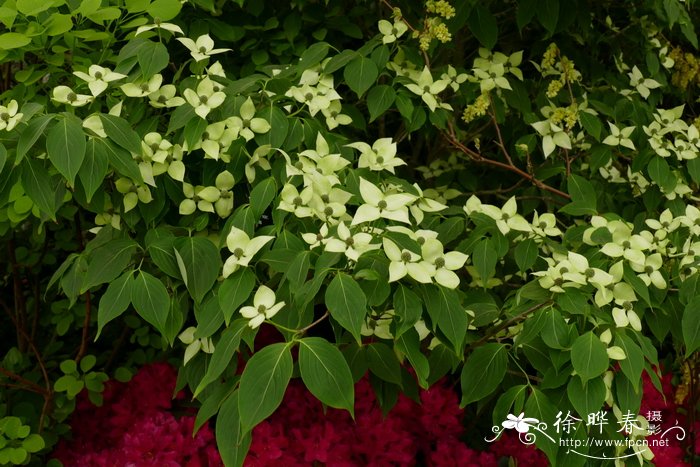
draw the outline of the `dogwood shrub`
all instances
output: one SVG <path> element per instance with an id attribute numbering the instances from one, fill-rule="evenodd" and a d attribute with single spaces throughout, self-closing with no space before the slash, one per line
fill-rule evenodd
<path id="1" fill-rule="evenodd" d="M 304 2 L 129 0 L 31 2 L 17 0 L 0 7 L 0 57 L 3 73 L 0 115 L 0 232 L 6 257 L 0 301 L 6 321 L 0 332 L 8 344 L 0 368 L 0 413 L 11 430 L 0 432 L 0 462 L 35 463 L 68 429 L 65 421 L 81 391 L 100 404 L 108 373 L 126 374 L 166 352 L 180 361 L 177 389 L 191 390 L 201 424 L 212 419 L 223 463 L 237 466 L 244 461 L 254 428 L 276 411 L 293 377 L 325 405 L 356 415 L 354 384 L 367 374 L 385 412 L 400 396 L 428 388 L 446 375 L 459 380 L 462 407 L 487 426 L 518 412 L 545 422 L 550 436 L 561 413 L 578 414 L 577 430 L 591 432 L 588 416 L 603 411 L 610 422 L 600 430 L 611 440 L 638 439 L 644 434 L 618 429 L 627 417 L 639 415 L 645 374 L 660 391 L 659 361 L 695 376 L 700 342 L 699 258 L 700 254 L 700 133 L 694 94 L 698 83 L 696 15 L 690 2 L 649 0 L 633 5 L 583 1 L 456 1 Z M 591 458 L 629 455 L 653 463 L 649 447 L 611 453 L 590 446 L 577 458 L 544 435 L 535 440 L 552 465 L 584 465 Z M 277 328 L 284 340 L 255 347 L 256 334 L 265 327 Z M 689 413 L 697 409 L 698 391 L 694 388 L 686 402 Z"/>

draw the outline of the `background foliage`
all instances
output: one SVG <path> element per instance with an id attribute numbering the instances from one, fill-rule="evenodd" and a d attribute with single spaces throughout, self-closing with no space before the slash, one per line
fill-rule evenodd
<path id="1" fill-rule="evenodd" d="M 126 381 L 138 366 L 167 356 L 179 364 L 178 389 L 189 388 L 199 409 L 197 428 L 212 420 L 225 464 L 242 464 L 253 428 L 277 409 L 291 378 L 299 378 L 324 405 L 354 411 L 354 384 L 367 373 L 383 409 L 448 375 L 460 382 L 461 400 L 480 435 L 515 412 L 553 423 L 558 411 L 577 414 L 584 434 L 588 413 L 611 411 L 605 437 L 621 439 L 615 419 L 640 412 L 643 372 L 660 391 L 659 367 L 677 372 L 691 424 L 696 409 L 700 315 L 698 292 L 700 137 L 695 90 L 700 82 L 693 1 L 651 0 L 637 2 L 523 1 L 278 2 L 145 0 L 9 1 L 0 6 L 2 90 L 0 114 L 0 232 L 4 255 L 0 302 L 3 309 L 0 414 L 0 463 L 43 465 L 60 437 L 68 435 L 67 421 L 82 390 L 98 405 L 108 376 Z M 585 464 L 541 436 L 536 442 L 553 465 Z M 259 327 L 275 326 L 283 340 L 255 347 Z M 651 452 L 640 448 L 639 460 L 650 461 Z"/>

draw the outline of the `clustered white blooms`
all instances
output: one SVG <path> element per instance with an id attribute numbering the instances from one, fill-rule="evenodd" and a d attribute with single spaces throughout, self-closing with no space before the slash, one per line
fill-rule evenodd
<path id="1" fill-rule="evenodd" d="M 10 131 L 22 120 L 23 114 L 18 112 L 19 106 L 16 100 L 12 100 L 5 106 L 0 106 L 0 130 Z"/>
<path id="2" fill-rule="evenodd" d="M 326 120 L 327 127 L 331 130 L 341 125 L 348 125 L 353 121 L 348 115 L 342 114 L 341 97 L 335 90 L 333 74 L 323 73 L 323 67 L 327 64 L 329 59 L 326 59 L 321 65 L 306 70 L 302 73 L 297 86 L 292 86 L 286 91 L 285 96 L 293 98 L 298 102 L 306 105 L 311 116 L 315 116 L 318 112 L 322 112 Z"/>

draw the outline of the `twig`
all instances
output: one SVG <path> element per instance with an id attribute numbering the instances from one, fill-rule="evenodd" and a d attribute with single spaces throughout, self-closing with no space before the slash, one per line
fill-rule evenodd
<path id="1" fill-rule="evenodd" d="M 75 357 L 76 363 L 79 363 L 81 359 L 86 355 L 89 337 L 89 328 L 91 317 L 91 294 L 89 290 L 85 294 L 86 301 L 85 302 L 85 315 L 82 332 L 81 342 L 80 347 Z"/>
<path id="2" fill-rule="evenodd" d="M 0 367 L 0 372 L 9 378 L 20 383 L 25 386 L 25 389 L 42 394 L 43 395 L 47 395 L 49 391 L 36 383 L 32 382 L 17 374 L 13 372 L 2 367 Z"/>
<path id="3" fill-rule="evenodd" d="M 490 339 L 501 331 L 527 318 L 531 314 L 540 309 L 552 303 L 553 303 L 552 299 L 548 301 L 538 304 L 511 318 L 500 323 L 492 328 L 480 339 L 470 344 L 464 351 L 471 351 L 476 348 L 487 343 Z"/>
<path id="4" fill-rule="evenodd" d="M 309 325 L 302 328 L 297 331 L 298 334 L 303 334 L 307 331 L 315 326 L 324 320 L 329 316 L 329 311 L 327 310 L 322 316 L 315 321 L 310 324 Z"/>

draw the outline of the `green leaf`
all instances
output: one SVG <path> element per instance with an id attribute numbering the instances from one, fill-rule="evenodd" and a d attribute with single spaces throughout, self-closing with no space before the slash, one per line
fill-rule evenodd
<path id="1" fill-rule="evenodd" d="M 240 391 L 234 391 L 222 404 L 216 419 L 216 426 L 215 430 L 218 450 L 224 463 L 228 467 L 241 467 L 245 459 L 251 443 L 251 434 L 242 429 L 239 408 Z"/>
<path id="2" fill-rule="evenodd" d="M 371 59 L 364 57 L 356 57 L 344 68 L 344 77 L 349 87 L 360 97 L 373 85 L 379 75 L 379 71 L 376 65 Z"/>
<path id="3" fill-rule="evenodd" d="M 390 383 L 401 385 L 402 380 L 401 373 L 401 366 L 393 350 L 386 344 L 379 342 L 373 342 L 365 347 L 367 361 L 371 372 L 381 379 Z"/>
<path id="4" fill-rule="evenodd" d="M 218 249 L 207 237 L 186 237 L 177 239 L 174 244 L 175 250 L 180 256 L 182 260 L 187 279 L 186 284 L 188 290 L 196 302 L 201 302 L 203 298 L 211 289 L 219 274 L 222 267 L 222 260 Z"/>
<path id="5" fill-rule="evenodd" d="M 141 68 L 143 78 L 148 79 L 165 68 L 166 68 L 169 62 L 169 55 L 165 46 L 159 42 L 148 41 L 145 45 L 139 48 L 137 55 L 139 64 Z"/>
<path id="6" fill-rule="evenodd" d="M 200 117 L 196 115 L 188 121 L 185 126 L 183 134 L 188 147 L 195 147 L 202 137 L 208 125 L 208 122 Z"/>
<path id="7" fill-rule="evenodd" d="M 146 11 L 152 18 L 157 19 L 162 22 L 171 20 L 176 17 L 181 10 L 183 4 L 178 0 L 154 0 L 148 7 Z"/>
<path id="8" fill-rule="evenodd" d="M 86 156 L 84 161 L 78 173 L 79 179 L 85 191 L 88 203 L 90 202 L 95 192 L 101 187 L 109 168 L 109 160 L 108 156 L 104 150 L 104 146 L 99 144 L 95 138 L 90 138 L 87 143 Z"/>
<path id="9" fill-rule="evenodd" d="M 367 105 L 370 116 L 370 123 L 384 113 L 394 103 L 396 96 L 394 89 L 388 85 L 377 85 L 370 90 L 367 97 Z"/>
<path id="10" fill-rule="evenodd" d="M 672 172 L 668 164 L 665 159 L 659 156 L 655 156 L 650 161 L 647 168 L 650 178 L 655 182 L 666 192 L 672 192 L 677 184 L 676 176 Z"/>
<path id="11" fill-rule="evenodd" d="M 331 58 L 325 65 L 323 69 L 324 73 L 332 73 L 338 70 L 346 65 L 352 60 L 358 56 L 357 52 L 353 50 L 343 50 L 343 51 Z"/>
<path id="12" fill-rule="evenodd" d="M 569 400 L 576 410 L 581 418 L 585 420 L 588 414 L 596 413 L 602 408 L 605 402 L 606 388 L 602 378 L 597 378 L 584 382 L 579 376 L 573 376 L 569 381 L 567 387 L 567 393 Z"/>
<path id="13" fill-rule="evenodd" d="M 22 184 L 25 192 L 43 213 L 51 219 L 55 221 L 56 219 L 55 215 L 57 208 L 54 184 L 40 160 L 32 158 L 26 160 L 22 166 L 21 177 Z"/>
<path id="14" fill-rule="evenodd" d="M 297 68 L 302 71 L 309 69 L 317 65 L 327 56 L 329 48 L 329 44 L 324 42 L 318 42 L 305 49 L 300 58 Z"/>
<path id="15" fill-rule="evenodd" d="M 623 349 L 627 358 L 619 361 L 619 364 L 622 371 L 632 383 L 636 392 L 641 381 L 641 375 L 644 368 L 644 355 L 641 349 L 630 337 L 625 334 L 617 334 L 615 340 L 615 345 L 616 345 Z"/>
<path id="16" fill-rule="evenodd" d="M 410 329 L 395 340 L 395 347 L 407 357 L 411 365 L 415 370 L 420 386 L 426 389 L 429 387 L 428 380 L 430 369 L 428 359 L 420 350 L 420 341 L 418 333 L 415 329 Z"/>
<path id="17" fill-rule="evenodd" d="M 66 117 L 59 120 L 49 131 L 47 135 L 46 144 L 47 151 L 49 158 L 58 171 L 68 180 L 71 186 L 74 185 L 75 178 L 84 160 L 86 151 L 86 139 L 80 123 L 75 117 Z"/>
<path id="18" fill-rule="evenodd" d="M 199 118 L 191 105 L 185 103 L 174 110 L 171 115 L 167 131 L 167 134 L 170 134 L 183 127 L 194 118 Z"/>
<path id="19" fill-rule="evenodd" d="M 289 281 L 292 290 L 297 291 L 302 284 L 306 281 L 310 265 L 310 260 L 311 252 L 307 251 L 300 251 L 290 265 L 285 274 L 285 278 Z"/>
<path id="20" fill-rule="evenodd" d="M 328 287 L 325 294 L 325 302 L 331 315 L 339 324 L 353 335 L 358 343 L 361 341 L 360 333 L 362 325 L 365 319 L 367 311 L 366 298 L 364 292 L 354 279 L 345 273 L 338 273 L 331 282 Z"/>
<path id="21" fill-rule="evenodd" d="M 7 151 L 6 147 L 2 144 L 0 144 L 0 174 L 1 174 L 3 170 L 7 160 Z"/>
<path id="22" fill-rule="evenodd" d="M 591 379 L 598 377 L 608 369 L 609 361 L 606 349 L 606 345 L 594 333 L 589 331 L 576 339 L 571 349 L 571 361 L 574 368 L 584 382 Z"/>
<path id="23" fill-rule="evenodd" d="M 194 308 L 197 327 L 193 337 L 196 339 L 208 338 L 218 331 L 224 322 L 223 314 L 215 290 L 212 290 L 201 303 L 195 302 Z"/>
<path id="24" fill-rule="evenodd" d="M 588 134 L 594 137 L 599 142 L 603 126 L 600 120 L 595 116 L 586 112 L 580 112 L 579 117 L 584 128 Z"/>
<path id="25" fill-rule="evenodd" d="M 250 330 L 248 319 L 239 319 L 235 321 L 221 333 L 221 337 L 217 343 L 209 365 L 205 374 L 194 392 L 193 397 L 197 397 L 207 386 L 218 378 L 230 364 L 235 352 L 238 351 L 243 333 Z"/>
<path id="26" fill-rule="evenodd" d="M 249 298 L 256 283 L 256 276 L 249 268 L 241 268 L 224 280 L 219 289 L 218 296 L 220 305 L 223 312 L 227 326 L 236 310 Z"/>
<path id="27" fill-rule="evenodd" d="M 109 284 L 99 303 L 97 316 L 98 322 L 98 328 L 95 340 L 99 338 L 102 330 L 107 323 L 121 315 L 128 307 L 131 302 L 132 289 L 133 285 L 133 271 L 129 270 Z"/>
<path id="28" fill-rule="evenodd" d="M 539 5 L 538 0 L 520 0 L 517 5 L 516 19 L 518 30 L 521 32 L 525 25 L 529 24 L 536 14 L 538 5 Z"/>
<path id="29" fill-rule="evenodd" d="M 12 32 L 8 32 L 0 35 L 0 49 L 5 50 L 9 50 L 23 47 L 31 43 L 31 39 L 24 34 Z"/>
<path id="30" fill-rule="evenodd" d="M 81 293 L 84 293 L 93 286 L 105 283 L 110 282 L 116 278 L 124 271 L 131 260 L 137 245 L 132 239 L 117 239 L 109 242 L 98 248 L 92 253 L 88 267 L 87 274 L 83 282 Z"/>
<path id="31" fill-rule="evenodd" d="M 118 146 L 111 141 L 103 139 L 97 140 L 96 150 L 105 152 L 111 164 L 119 174 L 137 182 L 144 182 L 138 166 L 131 156 L 129 152 Z"/>
<path id="32" fill-rule="evenodd" d="M 250 194 L 250 207 L 255 218 L 260 218 L 277 194 L 277 186 L 274 177 L 269 177 L 257 184 L 252 190 Z"/>
<path id="33" fill-rule="evenodd" d="M 472 254 L 472 261 L 484 285 L 488 284 L 488 280 L 494 276 L 498 259 L 492 239 L 483 239 L 476 245 Z"/>
<path id="34" fill-rule="evenodd" d="M 125 119 L 111 115 L 104 114 L 100 114 L 100 118 L 103 124 L 104 130 L 108 137 L 119 146 L 134 154 L 140 155 L 142 151 L 141 144 L 141 139 L 131 126 Z"/>
<path id="35" fill-rule="evenodd" d="M 700 158 L 697 158 L 685 161 L 686 163 L 686 167 L 692 179 L 696 184 L 700 184 Z"/>
<path id="36" fill-rule="evenodd" d="M 559 18 L 559 0 L 543 0 L 538 6 L 536 15 L 539 21 L 551 35 L 554 34 Z"/>
<path id="37" fill-rule="evenodd" d="M 463 407 L 472 402 L 477 401 L 493 393 L 504 378 L 507 367 L 507 347 L 503 344 L 489 343 L 475 349 L 469 356 L 466 361 L 462 370 L 461 377 L 462 399 L 459 407 Z"/>
<path id="38" fill-rule="evenodd" d="M 285 113 L 279 106 L 270 104 L 261 109 L 256 113 L 256 117 L 263 118 L 270 123 L 271 129 L 266 133 L 257 135 L 254 141 L 260 146 L 269 145 L 274 148 L 278 148 L 282 146 L 286 140 L 289 127 L 289 121 Z"/>
<path id="39" fill-rule="evenodd" d="M 682 332 L 686 350 L 685 354 L 687 359 L 692 353 L 700 347 L 700 297 L 695 297 L 686 305 L 681 322 Z"/>
<path id="40" fill-rule="evenodd" d="M 48 124 L 52 122 L 55 115 L 51 114 L 40 116 L 32 119 L 27 126 L 22 132 L 17 143 L 15 165 L 19 164 L 35 145 L 38 140 L 43 133 Z"/>
<path id="41" fill-rule="evenodd" d="M 292 374 L 293 364 L 289 345 L 285 343 L 276 343 L 267 346 L 255 353 L 247 363 L 240 380 L 239 393 L 239 402 L 238 406 L 240 415 L 241 425 L 245 433 L 250 432 L 255 426 L 273 413 L 281 403 L 286 389 Z"/>
<path id="42" fill-rule="evenodd" d="M 299 369 L 303 382 L 312 394 L 327 406 L 347 410 L 354 418 L 354 384 L 350 369 L 345 359 L 337 347 L 320 337 L 308 337 L 299 341 Z"/>
<path id="43" fill-rule="evenodd" d="M 567 185 L 568 191 L 571 196 L 572 202 L 576 203 L 576 207 L 585 212 L 585 214 L 597 214 L 597 204 L 596 193 L 591 183 L 582 177 L 574 174 L 571 174 L 568 179 Z"/>
<path id="44" fill-rule="evenodd" d="M 468 316 L 465 310 L 461 305 L 459 296 L 455 290 L 450 289 L 437 285 L 426 286 L 426 292 L 427 296 L 426 301 L 428 312 L 437 326 L 445 335 L 452 344 L 454 349 L 457 354 L 461 353 L 464 340 L 468 326 Z"/>
<path id="45" fill-rule="evenodd" d="M 400 320 L 395 333 L 395 337 L 398 338 L 405 332 L 410 329 L 421 319 L 423 310 L 420 298 L 413 292 L 403 284 L 400 283 L 393 296 L 393 304 L 396 315 Z"/>
<path id="46" fill-rule="evenodd" d="M 498 25 L 495 18 L 488 9 L 482 5 L 478 4 L 473 8 L 467 22 L 467 24 L 471 32 L 484 47 L 490 50 L 495 46 L 498 36 Z"/>
<path id="47" fill-rule="evenodd" d="M 527 240 L 520 242 L 516 247 L 514 251 L 516 262 L 521 272 L 525 272 L 533 266 L 537 258 L 539 250 L 536 242 L 532 239 L 527 239 Z"/>
<path id="48" fill-rule="evenodd" d="M 133 283 L 131 300 L 137 312 L 143 319 L 156 328 L 159 332 L 164 333 L 167 319 L 170 307 L 170 297 L 165 287 L 162 282 L 147 272 L 141 271 Z"/>

